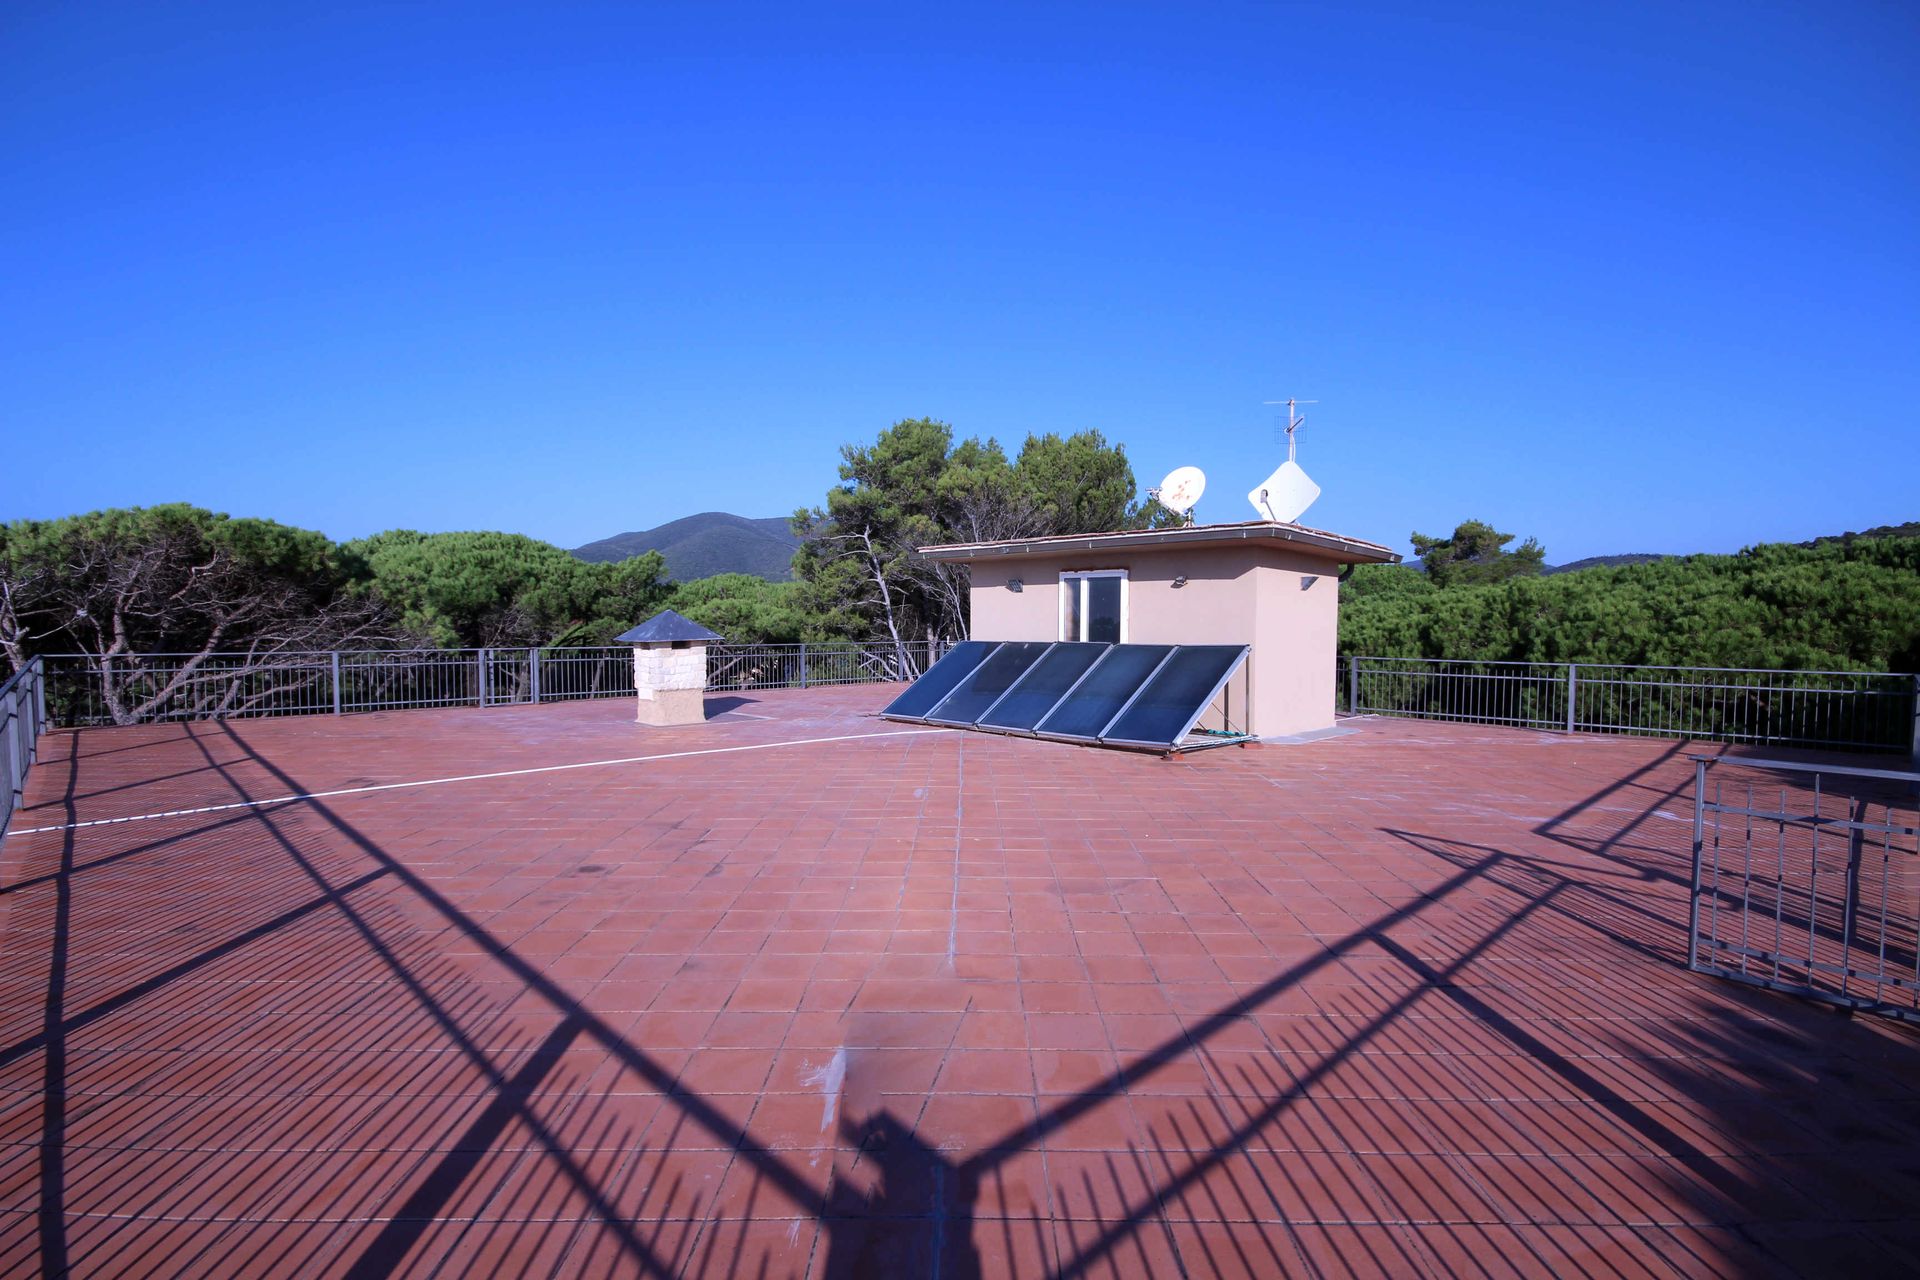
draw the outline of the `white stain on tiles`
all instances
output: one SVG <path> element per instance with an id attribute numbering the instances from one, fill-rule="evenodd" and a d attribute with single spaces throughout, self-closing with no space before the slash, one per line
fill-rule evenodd
<path id="1" fill-rule="evenodd" d="M 845 1080 L 847 1068 L 847 1052 L 844 1047 L 835 1051 L 829 1062 L 802 1075 L 801 1082 L 810 1087 L 818 1087 L 823 1093 L 823 1106 L 821 1128 L 823 1133 L 829 1132 L 835 1120 L 841 1090 Z"/>

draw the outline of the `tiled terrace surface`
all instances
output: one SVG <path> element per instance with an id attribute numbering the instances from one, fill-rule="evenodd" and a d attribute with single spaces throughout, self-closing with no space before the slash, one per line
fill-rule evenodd
<path id="1" fill-rule="evenodd" d="M 0 863 L 0 1273 L 115 1275 L 1288 1275 L 1583 1276 L 1912 1274 L 1920 1248 L 1920 1041 L 1909 1031 L 1685 972 L 1686 764 L 1681 745 L 1384 720 L 1317 745 L 1220 750 L 1181 761 L 887 724 L 868 717 L 889 691 L 873 687 L 764 695 L 699 728 L 640 730 L 623 702 L 63 732 L 48 737 L 20 829 L 306 793 L 672 752 L 713 752 L 9 836 Z"/>

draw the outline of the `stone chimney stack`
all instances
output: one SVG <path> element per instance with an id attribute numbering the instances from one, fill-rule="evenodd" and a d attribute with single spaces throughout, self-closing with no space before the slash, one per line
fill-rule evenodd
<path id="1" fill-rule="evenodd" d="M 697 724 L 705 721 L 704 700 L 707 669 L 707 644 L 724 638 L 672 611 L 666 610 L 617 638 L 617 642 L 633 645 L 638 723 L 659 726 Z"/>

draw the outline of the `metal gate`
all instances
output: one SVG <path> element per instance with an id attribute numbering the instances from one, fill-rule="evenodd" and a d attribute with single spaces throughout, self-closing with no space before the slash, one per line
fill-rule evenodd
<path id="1" fill-rule="evenodd" d="M 1688 967 L 1701 972 L 1898 1018 L 1920 1020 L 1920 853 L 1916 849 L 1916 828 L 1920 826 L 1920 773 L 1767 760 L 1696 756 Z"/>
<path id="2" fill-rule="evenodd" d="M 538 701 L 535 668 L 531 650 L 520 648 L 491 648 L 480 650 L 478 660 L 478 706 L 508 705 Z"/>

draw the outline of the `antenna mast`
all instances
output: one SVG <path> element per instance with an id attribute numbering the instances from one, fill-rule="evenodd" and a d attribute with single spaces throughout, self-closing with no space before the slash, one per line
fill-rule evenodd
<path id="1" fill-rule="evenodd" d="M 1288 412 L 1288 420 L 1285 427 L 1286 440 L 1288 451 L 1288 461 L 1294 461 L 1296 448 L 1295 433 L 1307 420 L 1305 416 L 1298 414 L 1296 410 L 1298 405 L 1319 403 L 1317 400 L 1301 400 L 1290 396 L 1285 401 L 1273 400 L 1263 401 L 1267 405 L 1286 404 Z"/>

